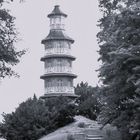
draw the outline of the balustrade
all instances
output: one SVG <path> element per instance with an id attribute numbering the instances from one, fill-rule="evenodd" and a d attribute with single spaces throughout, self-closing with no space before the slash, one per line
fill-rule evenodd
<path id="1" fill-rule="evenodd" d="M 49 87 L 45 88 L 45 92 L 46 94 L 53 93 L 73 93 L 74 95 L 74 87 L 58 86 L 60 87 Z"/>
<path id="2" fill-rule="evenodd" d="M 48 73 L 72 73 L 72 68 L 70 67 L 49 67 L 45 69 L 45 73 L 47 74 Z"/>
<path id="3" fill-rule="evenodd" d="M 70 55 L 71 53 L 70 54 L 70 49 L 63 49 L 65 48 L 61 49 L 55 49 L 57 48 L 53 49 L 52 48 L 50 49 L 46 49 L 45 51 L 45 55 L 58 54 L 66 54 Z"/>
<path id="4" fill-rule="evenodd" d="M 64 24 L 51 24 L 50 27 L 52 29 L 64 29 Z"/>

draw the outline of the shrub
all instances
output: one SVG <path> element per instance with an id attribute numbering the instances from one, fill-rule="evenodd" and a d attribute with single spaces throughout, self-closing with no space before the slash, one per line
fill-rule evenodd
<path id="1" fill-rule="evenodd" d="M 78 122 L 78 127 L 83 128 L 85 127 L 85 123 L 84 122 L 80 122 L 79 124 Z"/>
<path id="2" fill-rule="evenodd" d="M 104 138 L 103 140 L 122 140 L 120 132 L 114 127 L 113 127 L 109 125 L 105 126 L 103 130 Z"/>

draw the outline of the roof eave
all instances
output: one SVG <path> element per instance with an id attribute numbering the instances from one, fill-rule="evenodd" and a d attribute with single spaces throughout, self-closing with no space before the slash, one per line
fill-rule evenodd
<path id="1" fill-rule="evenodd" d="M 56 16 L 62 16 L 66 18 L 68 16 L 66 14 L 62 13 L 54 13 L 56 14 L 52 13 L 47 16 L 49 18 Z"/>
<path id="2" fill-rule="evenodd" d="M 46 42 L 58 40 L 64 40 L 68 41 L 72 43 L 74 43 L 74 40 L 70 39 L 64 39 L 58 38 L 60 39 L 43 39 L 41 42 L 41 44 L 45 44 Z"/>

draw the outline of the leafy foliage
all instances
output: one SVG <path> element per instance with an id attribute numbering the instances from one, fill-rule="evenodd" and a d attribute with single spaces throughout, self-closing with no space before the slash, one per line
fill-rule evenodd
<path id="1" fill-rule="evenodd" d="M 96 119 L 100 111 L 99 107 L 100 108 L 99 98 L 97 98 L 97 96 L 99 92 L 99 89 L 100 88 L 96 87 L 95 88 L 88 85 L 88 83 L 84 83 L 82 82 L 76 86 L 75 90 L 75 94 L 79 95 L 79 97 L 77 99 L 76 103 L 78 104 L 77 109 L 77 113 L 78 115 L 82 115 L 94 120 Z"/>
<path id="2" fill-rule="evenodd" d="M 58 128 L 63 126 L 73 121 L 73 114 L 74 116 L 73 109 L 73 105 L 67 103 L 68 100 L 62 97 L 51 99 L 45 102 L 41 100 L 36 98 L 36 96 L 35 95 L 33 99 L 31 99 L 31 98 L 24 102 L 20 104 L 18 108 L 13 112 L 10 114 L 3 114 L 3 121 L 0 125 L 0 129 L 1 137 L 6 139 L 9 140 L 35 140 L 57 129 Z"/>
<path id="3" fill-rule="evenodd" d="M 47 105 L 45 106 L 48 106 L 50 113 L 51 111 L 50 118 L 50 122 L 51 124 L 48 129 L 55 130 L 57 128 L 64 126 L 69 123 L 73 122 L 74 120 L 74 118 L 73 118 L 75 114 L 75 104 L 72 103 L 71 99 L 70 99 L 66 97 L 60 96 L 61 97 L 57 97 L 51 98 L 46 100 L 45 104 Z M 54 128 L 53 126 L 54 124 Z"/>
<path id="4" fill-rule="evenodd" d="M 3 7 L 4 3 L 9 1 L 4 0 L 0 0 L 0 78 L 4 78 L 6 76 L 18 75 L 12 70 L 11 66 L 13 66 L 19 63 L 19 59 L 25 52 L 25 50 L 19 51 L 15 48 L 15 43 L 16 43 L 18 39 L 17 40 L 17 35 L 18 35 L 17 31 L 15 27 L 15 22 L 14 24 L 15 19 L 10 13 L 10 11 L 4 8 Z"/>
<path id="5" fill-rule="evenodd" d="M 100 59 L 103 63 L 100 69 L 100 74 L 99 76 L 103 82 L 104 86 L 103 90 L 104 98 L 105 98 L 104 103 L 105 103 L 103 107 L 101 117 L 104 124 L 110 123 L 116 126 L 121 131 L 124 140 L 129 140 L 130 138 L 135 139 L 140 133 L 140 121 L 137 119 L 140 115 L 140 60 L 140 27 L 140 0 L 99 0 L 101 11 L 103 11 L 103 16 L 100 20 L 100 25 L 101 30 L 97 35 L 100 46 Z"/>

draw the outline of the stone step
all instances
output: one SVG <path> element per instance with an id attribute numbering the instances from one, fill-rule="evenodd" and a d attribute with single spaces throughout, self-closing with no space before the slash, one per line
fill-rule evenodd
<path id="1" fill-rule="evenodd" d="M 86 138 L 86 140 L 103 140 L 103 138 Z"/>
<path id="2" fill-rule="evenodd" d="M 98 126 L 89 126 L 88 129 L 100 129 L 101 127 L 100 126 L 96 127 Z"/>
<path id="3" fill-rule="evenodd" d="M 95 129 L 100 130 L 101 127 L 99 126 L 90 126 L 86 128 L 90 130 L 91 129 Z"/>
<path id="4" fill-rule="evenodd" d="M 75 133 L 74 135 L 74 139 L 77 140 L 85 140 L 85 134 L 83 133 Z"/>
<path id="5" fill-rule="evenodd" d="M 102 136 L 98 135 L 87 135 L 86 138 L 86 140 L 102 140 L 104 138 Z"/>
<path id="6" fill-rule="evenodd" d="M 84 133 L 88 135 L 103 135 L 100 133 L 103 133 L 99 130 L 85 130 Z"/>
<path id="7" fill-rule="evenodd" d="M 103 137 L 100 135 L 87 135 L 87 137 Z"/>

